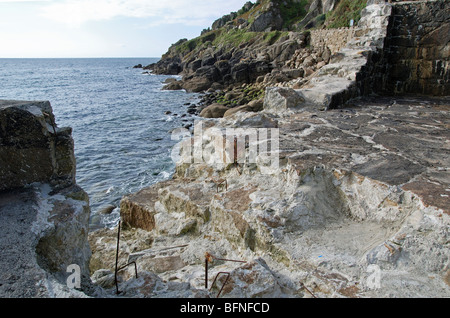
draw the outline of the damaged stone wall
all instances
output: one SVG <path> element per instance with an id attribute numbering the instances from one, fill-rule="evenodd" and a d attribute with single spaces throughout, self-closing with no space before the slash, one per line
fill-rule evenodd
<path id="1" fill-rule="evenodd" d="M 339 28 L 337 29 L 315 29 L 310 31 L 310 45 L 316 48 L 324 49 L 327 48 L 330 50 L 331 54 L 335 54 L 345 47 L 349 40 L 351 40 L 354 34 L 354 28 Z"/>
<path id="2" fill-rule="evenodd" d="M 427 95 L 444 96 L 450 94 L 450 5 L 450 1 L 418 1 L 414 2 L 396 3 L 393 7 L 393 11 L 388 32 L 386 53 L 388 64 L 388 79 L 384 90 L 388 93 L 395 94 L 410 93 Z"/>

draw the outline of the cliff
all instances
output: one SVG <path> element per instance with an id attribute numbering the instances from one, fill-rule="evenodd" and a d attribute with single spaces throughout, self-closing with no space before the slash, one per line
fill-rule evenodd
<path id="1" fill-rule="evenodd" d="M 172 153 L 178 164 L 173 178 L 124 197 L 121 203 L 122 228 L 132 239 L 125 239 L 122 258 L 136 262 L 146 278 L 134 280 L 131 272 L 124 273 L 122 286 L 136 297 L 165 297 L 169 292 L 181 295 L 236 297 L 445 297 L 450 296 L 449 241 L 449 188 L 448 125 L 450 105 L 448 99 L 448 40 L 442 35 L 449 21 L 430 27 L 424 25 L 425 17 L 448 9 L 449 1 L 422 1 L 390 4 L 383 1 L 369 1 L 353 28 L 327 29 L 312 29 L 302 38 L 308 47 L 303 48 L 298 34 L 290 29 L 275 47 L 262 43 L 265 35 L 278 33 L 251 34 L 260 37 L 253 45 L 262 45 L 262 52 L 269 54 L 276 46 L 279 54 L 293 53 L 281 63 L 284 75 L 286 64 L 298 72 L 301 67 L 307 75 L 263 87 L 264 95 L 239 107 L 219 102 L 209 107 L 208 112 L 224 118 L 199 120 L 192 131 L 180 130 L 173 137 L 182 139 Z M 404 81 L 398 80 L 395 93 L 388 90 L 400 67 L 421 69 L 426 63 L 405 52 L 424 52 L 418 44 L 433 40 L 435 68 Z M 238 60 L 252 69 L 264 70 L 265 65 L 276 65 L 275 55 L 268 57 L 266 64 L 256 57 Z M 416 85 L 438 88 L 441 96 L 404 96 Z M 229 26 L 231 36 L 236 17 L 232 15 L 218 20 L 203 36 Z M 108 244 L 99 243 L 102 233 L 91 237 L 98 258 L 108 268 L 108 254 L 102 252 Z M 169 54 L 162 58 L 160 66 L 169 61 L 179 73 L 189 65 Z M 410 26 L 420 20 L 417 34 L 402 34 L 404 22 L 400 15 L 406 18 Z M 253 96 L 254 84 L 236 81 L 245 95 Z M 134 232 L 143 231 L 146 243 L 136 247 Z M 328 52 L 329 59 L 317 68 L 318 52 Z M 195 63 L 203 73 L 212 69 L 211 65 L 201 65 L 208 59 L 203 58 Z M 282 73 L 279 69 L 257 78 L 257 83 Z M 397 50 L 404 36 L 414 48 Z M 168 50 L 173 53 L 178 48 L 193 42 L 182 41 Z M 238 77 L 238 67 L 230 74 L 232 85 Z M 189 71 L 184 71 L 182 86 L 189 81 Z M 215 53 L 214 38 L 205 42 Z M 305 63 L 317 66 L 310 72 L 306 72 Z M 196 46 L 190 49 L 192 59 L 197 58 Z M 247 40 L 239 46 L 242 51 L 251 40 Z M 289 41 L 301 49 L 290 50 Z M 277 5 L 268 11 L 275 17 Z M 228 61 L 240 50 L 232 51 Z M 256 7 L 247 5 L 247 13 Z M 103 267 L 98 261 L 95 269 Z"/>
<path id="2" fill-rule="evenodd" d="M 0 297 L 6 298 L 27 297 L 83 297 L 96 291 L 89 278 L 89 262 L 91 255 L 88 239 L 90 209 L 88 196 L 75 182 L 76 167 L 70 128 L 58 128 L 49 102 L 11 101 L 0 101 L 0 243 L 2 254 L 0 261 Z"/>
<path id="3" fill-rule="evenodd" d="M 303 1 L 272 1 L 265 0 L 254 3 L 249 2 L 237 12 L 230 13 L 214 22 L 211 28 L 204 30 L 200 36 L 191 40 L 183 39 L 172 45 L 159 62 L 144 67 L 157 74 L 181 74 L 183 80 L 170 82 L 165 89 L 184 89 L 190 92 L 209 92 L 202 106 L 218 103 L 229 108 L 245 105 L 252 101 L 261 99 L 264 95 L 265 88 L 291 81 L 298 89 L 305 83 L 306 79 L 328 62 L 334 52 L 327 48 L 311 47 L 311 29 L 331 25 L 348 26 L 350 19 L 358 21 L 365 2 L 324 0 Z M 335 17 L 343 6 L 349 13 L 341 18 L 343 22 L 336 22 Z M 200 107 L 197 114 L 204 108 Z M 248 87 L 242 88 L 243 83 Z"/>
<path id="4" fill-rule="evenodd" d="M 347 90 L 340 95 L 332 93 L 336 100 L 325 107 L 336 107 L 352 97 L 373 94 L 394 94 L 417 93 L 445 96 L 449 94 L 448 61 L 448 14 L 448 1 L 398 2 L 392 7 L 394 11 L 380 13 L 363 11 L 366 2 L 354 1 L 259 1 L 254 4 L 248 3 L 239 11 L 222 17 L 213 23 L 212 28 L 204 30 L 201 36 L 190 40 L 183 39 L 172 45 L 159 62 L 145 67 L 158 74 L 181 74 L 183 79 L 171 81 L 164 89 L 184 89 L 189 92 L 206 92 L 201 102 L 190 112 L 205 117 L 224 117 L 227 110 L 239 111 L 243 110 L 260 111 L 261 106 L 249 105 L 263 100 L 268 87 L 288 87 L 307 91 L 313 80 L 318 82 L 318 73 L 323 80 L 325 73 L 331 74 L 337 70 L 327 64 L 335 64 L 346 55 L 347 64 L 352 70 L 341 69 L 340 80 L 332 82 L 331 86 L 347 77 L 361 76 L 356 87 Z M 359 47 L 370 47 L 365 56 L 357 55 Z M 345 46 L 355 52 L 341 51 Z M 383 15 L 389 19 L 378 20 Z M 348 26 L 353 19 L 353 27 Z M 382 29 L 379 23 L 385 23 Z M 327 92 L 330 84 L 327 80 Z M 377 34 L 381 29 L 384 34 Z M 202 113 L 208 106 L 212 107 Z"/>

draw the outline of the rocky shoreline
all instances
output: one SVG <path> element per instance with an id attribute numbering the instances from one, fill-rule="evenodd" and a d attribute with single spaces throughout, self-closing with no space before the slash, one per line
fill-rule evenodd
<path id="1" fill-rule="evenodd" d="M 124 233 L 143 230 L 148 245 L 135 248 L 136 240 L 123 238 L 123 262 L 136 260 L 139 272 L 155 272 L 154 282 L 161 280 L 187 297 L 213 296 L 219 289 L 204 290 L 205 276 L 205 254 L 213 255 L 217 259 L 245 260 L 245 264 L 212 260 L 209 271 L 209 286 L 218 272 L 229 272 L 231 277 L 222 293 L 222 297 L 311 297 L 311 292 L 316 297 L 445 297 L 449 295 L 448 244 L 448 158 L 445 145 L 449 103 L 445 100 L 408 98 L 359 100 L 351 108 L 318 113 L 305 111 L 289 117 L 277 118 L 277 126 L 284 132 L 280 142 L 280 168 L 269 174 L 262 174 L 258 165 L 228 166 L 224 168 L 203 164 L 178 166 L 175 177 L 122 199 L 121 210 Z M 105 232 L 91 235 L 91 240 L 102 240 L 102 245 L 93 244 L 98 259 L 108 260 L 103 251 Z M 167 291 L 158 292 L 152 283 L 140 290 L 140 296 L 163 297 Z M 432 148 L 419 153 L 414 151 L 416 141 Z M 129 284 L 134 281 L 132 269 L 123 277 Z M 234 120 L 221 122 L 221 127 L 234 127 Z M 397 131 L 385 131 L 386 126 Z M 422 112 L 420 119 L 413 115 Z M 112 238 L 116 229 L 109 232 Z M 99 268 L 108 266 L 96 263 Z M 434 153 L 432 157 L 422 155 Z"/>
<path id="2" fill-rule="evenodd" d="M 244 83 L 216 92 L 215 87 L 209 92 L 211 104 L 200 111 L 203 129 L 219 130 L 220 141 L 227 128 L 279 130 L 279 163 L 276 167 L 266 166 L 263 159 L 251 163 L 235 164 L 231 161 L 192 163 L 188 144 L 196 144 L 196 133 L 183 142 L 188 150 L 180 153 L 184 163 L 178 164 L 173 178 L 124 197 L 121 203 L 121 215 L 124 231 L 144 230 L 150 243 L 141 251 L 133 250 L 133 239 L 125 242 L 123 261 L 136 261 L 140 271 L 157 274 L 142 281 L 138 292 L 133 289 L 132 294 L 138 297 L 163 297 L 178 290 L 180 297 L 216 297 L 220 287 L 211 284 L 218 273 L 229 272 L 229 280 L 219 276 L 219 284 L 225 284 L 220 296 L 241 298 L 262 297 L 286 298 L 319 297 L 443 297 L 449 296 L 448 195 L 450 177 L 448 173 L 448 97 L 441 98 L 396 96 L 356 97 L 372 93 L 389 78 L 378 82 L 377 72 L 384 66 L 383 53 L 392 6 L 381 1 L 366 7 L 354 36 L 298 88 L 284 82 L 264 88 L 264 97 L 234 106 L 233 96 L 242 96 L 237 90 L 250 92 L 258 84 Z M 209 154 L 214 153 L 216 139 L 203 135 L 200 149 Z M 132 269 L 124 275 L 126 289 L 134 281 Z M 99 259 L 107 259 L 94 244 Z M 94 234 L 92 241 L 102 239 Z"/>
<path id="3" fill-rule="evenodd" d="M 190 41 L 182 41 L 173 46 L 153 71 L 177 74 L 184 70 L 182 82 L 166 83 L 184 89 L 203 82 L 205 91 L 203 105 L 186 105 L 188 110 L 203 117 L 189 129 L 182 130 L 174 177 L 126 196 L 120 201 L 121 227 L 113 229 L 88 230 L 89 201 L 84 191 L 76 185 L 73 146 L 70 128 L 57 128 L 49 102 L 0 101 L 0 178 L 5 186 L 0 194 L 1 246 L 6 252 L 1 261 L 0 295 L 5 297 L 206 298 L 339 298 L 408 297 L 445 298 L 450 295 L 449 198 L 450 193 L 448 63 L 440 54 L 448 51 L 448 44 L 438 34 L 444 34 L 449 22 L 428 26 L 428 17 L 448 6 L 448 1 L 418 1 L 396 4 L 369 0 L 355 28 L 310 31 L 309 40 L 305 33 L 278 30 L 277 5 L 258 11 L 266 1 L 259 1 L 256 6 L 247 6 L 240 14 L 264 13 L 255 17 L 252 24 L 224 17 L 202 34 L 203 53 L 211 52 L 212 32 L 224 27 L 238 32 L 247 26 L 256 32 L 263 30 L 272 42 L 263 43 L 265 54 L 289 52 L 277 62 L 265 64 L 263 57 L 238 54 L 238 63 L 229 65 L 231 71 L 206 83 L 221 65 L 226 69 L 225 58 L 202 55 Z M 408 23 L 417 34 L 414 44 L 433 43 L 419 54 L 435 59 L 433 71 L 403 82 L 399 70 L 419 69 L 426 63 L 399 45 L 412 39 L 401 34 L 401 23 Z M 439 96 L 408 95 L 408 87 L 427 90 L 433 80 Z M 179 45 L 192 51 L 189 64 L 177 59 Z M 70 279 L 74 263 L 79 266 L 80 285 L 73 288 Z M 307 14 L 300 24 L 318 23 L 317 14 Z M 327 39 L 338 32 L 349 35 L 339 43 Z M 117 256 L 119 267 L 136 263 L 137 276 L 133 265 L 115 273 Z M 323 9 L 333 1 L 314 1 Z M 397 80 L 396 91 L 386 90 Z M 308 56 L 313 70 L 306 70 Z M 400 31 L 391 33 L 392 24 Z"/>

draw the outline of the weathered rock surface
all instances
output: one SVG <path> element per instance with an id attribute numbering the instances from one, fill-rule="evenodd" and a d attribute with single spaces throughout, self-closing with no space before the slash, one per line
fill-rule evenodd
<path id="1" fill-rule="evenodd" d="M 65 128 L 60 129 L 56 126 L 50 103 L 44 102 L 0 101 L 0 178 L 1 182 L 0 203 L 1 232 L 0 239 L 2 254 L 0 262 L 0 297 L 85 297 L 97 292 L 90 279 L 89 266 L 91 252 L 88 242 L 89 220 L 90 211 L 88 195 L 75 184 L 75 164 L 71 131 Z M 68 282 L 72 273 L 79 274 L 72 282 L 75 289 Z"/>
<path id="2" fill-rule="evenodd" d="M 177 170 L 176 178 L 159 186 L 158 195 L 129 202 L 144 210 L 144 206 L 154 206 L 155 227 L 151 232 L 156 236 L 152 246 L 148 251 L 132 256 L 139 266 L 175 282 L 190 284 L 191 288 L 200 289 L 204 278 L 203 262 L 206 251 L 219 258 L 242 260 L 247 263 L 217 262 L 211 268 L 209 285 L 219 271 L 229 272 L 231 277 L 220 297 L 311 297 L 310 293 L 322 297 L 443 297 L 449 296 L 448 270 L 449 203 L 448 194 L 450 185 L 447 124 L 450 105 L 445 99 L 378 98 L 357 101 L 349 108 L 324 112 L 301 111 L 293 115 L 277 118 L 280 131 L 280 166 L 268 174 L 257 164 L 242 164 L 238 167 L 206 164 L 192 164 Z M 219 127 L 227 127 L 227 118 L 220 122 Z M 165 247 L 172 251 L 162 256 Z M 218 292 L 217 285 L 210 292 Z"/>
<path id="3" fill-rule="evenodd" d="M 203 121 L 204 128 L 210 133 L 196 139 L 185 139 L 174 178 L 124 198 L 123 217 L 134 215 L 130 220 L 150 219 L 144 225 L 154 238 L 150 248 L 129 255 L 145 273 L 147 281 L 139 280 L 137 297 L 168 295 L 176 288 L 179 295 L 206 297 L 216 295 L 229 273 L 229 279 L 220 297 L 448 297 L 450 293 L 449 244 L 449 193 L 450 189 L 448 133 L 449 98 L 389 97 L 355 98 L 375 92 L 381 92 L 390 75 L 386 71 L 385 43 L 393 6 L 382 1 L 369 1 L 356 28 L 352 29 L 346 42 L 333 47 L 325 40 L 315 56 L 292 49 L 289 66 L 294 69 L 303 64 L 303 73 L 271 71 L 256 81 L 276 80 L 279 85 L 267 88 L 264 101 L 264 110 L 260 112 L 236 111 L 219 120 Z M 270 128 L 257 139 L 236 140 L 235 150 L 225 135 L 230 128 L 246 128 L 247 133 L 257 128 Z M 244 161 L 258 149 L 277 145 L 276 141 L 264 139 L 279 131 L 278 148 L 272 149 L 278 160 L 274 166 L 265 152 L 250 161 Z M 288 46 L 271 47 L 258 58 L 271 61 Z M 234 79 L 247 78 L 248 63 L 235 68 Z M 204 161 L 192 160 L 192 145 L 198 151 L 199 140 Z M 137 282 L 129 271 L 122 286 L 131 286 Z M 208 64 L 203 59 L 190 66 L 196 70 Z M 208 265 L 207 285 L 212 289 L 205 290 L 205 259 Z M 155 293 L 159 281 L 164 293 Z M 243 152 L 236 152 L 237 145 L 243 146 Z M 316 69 L 311 66 L 326 62 Z M 289 37 L 279 41 L 287 44 Z M 217 274 L 218 282 L 211 286 Z"/>
<path id="4" fill-rule="evenodd" d="M 155 241 L 151 249 L 134 257 L 138 264 L 142 260 L 148 270 L 160 272 L 161 277 L 170 277 L 175 282 L 189 282 L 191 288 L 200 289 L 204 278 L 202 264 L 205 252 L 224 258 L 247 261 L 245 265 L 224 262 L 211 266 L 210 283 L 219 271 L 229 272 L 231 279 L 222 292 L 223 297 L 308 297 L 312 295 L 323 297 L 445 297 L 449 295 L 448 275 L 449 175 L 447 123 L 450 106 L 446 99 L 378 98 L 357 101 L 349 108 L 325 112 L 303 110 L 277 119 L 280 130 L 280 168 L 262 174 L 257 163 L 237 167 L 206 164 L 192 164 L 177 170 L 177 177 L 166 184 L 159 184 L 158 195 L 130 203 L 139 206 L 154 206 L 155 226 Z M 218 127 L 226 127 L 229 120 L 234 125 L 247 117 L 239 113 L 221 121 Z M 144 257 L 146 253 L 154 253 L 172 246 L 170 254 Z M 263 267 L 256 266 L 258 258 L 263 259 Z"/>
<path id="5" fill-rule="evenodd" d="M 72 151 L 73 145 L 70 128 L 57 128 L 51 107 L 49 102 L 9 101 L 0 101 L 0 191 L 15 188 L 19 188 L 34 182 L 46 182 L 56 184 L 72 184 L 75 179 L 75 158 Z"/>
<path id="6" fill-rule="evenodd" d="M 224 116 L 225 112 L 229 110 L 229 108 L 223 105 L 219 104 L 212 104 L 203 109 L 200 113 L 200 116 L 206 118 L 221 118 Z"/>
<path id="7" fill-rule="evenodd" d="M 389 61 L 388 71 L 389 79 L 384 89 L 392 94 L 411 93 L 442 96 L 450 95 L 450 68 L 449 64 L 450 40 L 450 3 L 446 1 L 421 1 L 419 2 L 408 2 L 396 4 L 393 8 L 392 20 L 387 42 L 389 49 L 386 53 Z"/>

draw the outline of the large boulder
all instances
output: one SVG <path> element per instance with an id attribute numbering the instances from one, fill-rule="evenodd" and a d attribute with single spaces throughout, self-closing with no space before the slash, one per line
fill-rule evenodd
<path id="1" fill-rule="evenodd" d="M 228 117 L 236 113 L 241 112 L 257 112 L 262 110 L 263 108 L 263 99 L 258 99 L 260 100 L 254 100 L 245 105 L 240 106 L 229 109 L 224 113 L 223 117 Z"/>
<path id="2" fill-rule="evenodd" d="M 256 17 L 249 27 L 249 30 L 255 32 L 260 32 L 276 30 L 280 30 L 283 25 L 283 20 L 278 10 L 275 9 L 264 12 Z"/>
<path id="3" fill-rule="evenodd" d="M 229 108 L 221 104 L 217 104 L 217 103 L 208 106 L 200 112 L 200 116 L 204 118 L 221 118 L 223 117 L 225 113 Z"/>
<path id="4" fill-rule="evenodd" d="M 305 102 L 305 100 L 298 91 L 290 88 L 270 87 L 266 89 L 264 104 L 264 110 L 271 112 L 280 112 L 299 107 L 301 105 Z"/>
<path id="5" fill-rule="evenodd" d="M 74 146 L 70 128 L 60 128 L 56 126 L 50 103 L 46 101 L 40 102 L 18 101 L 0 101 L 0 191 L 8 189 L 19 188 L 34 182 L 49 182 L 53 184 L 72 184 L 75 180 L 75 160 L 73 148 Z"/>
<path id="6" fill-rule="evenodd" d="M 211 86 L 213 82 L 212 82 L 208 79 L 204 77 L 194 77 L 190 79 L 183 82 L 182 87 L 188 92 L 198 93 L 201 92 L 208 90 Z"/>

